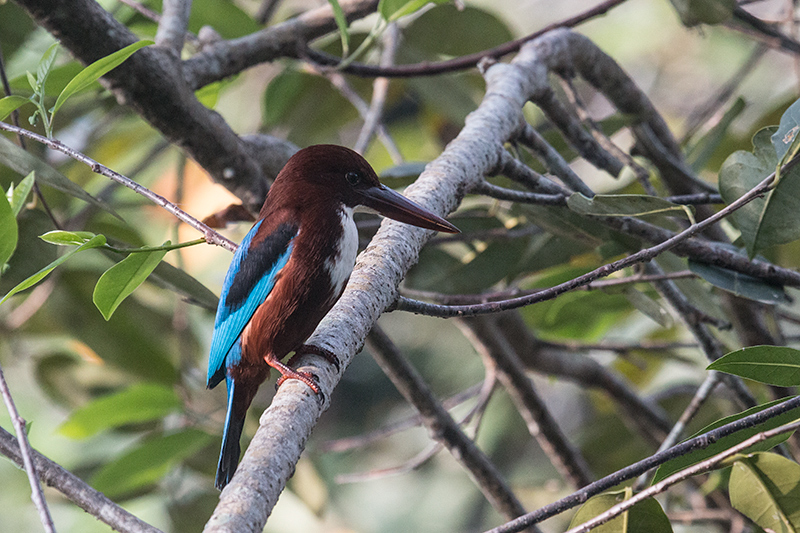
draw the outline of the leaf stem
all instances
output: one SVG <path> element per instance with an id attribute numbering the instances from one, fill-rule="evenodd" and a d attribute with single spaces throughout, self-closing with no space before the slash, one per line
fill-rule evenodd
<path id="1" fill-rule="evenodd" d="M 126 248 L 121 248 L 106 244 L 103 248 L 116 253 L 146 253 L 158 251 L 169 251 L 205 243 L 207 242 L 205 238 L 199 238 L 194 240 L 176 244 L 171 244 L 152 247 Z"/>

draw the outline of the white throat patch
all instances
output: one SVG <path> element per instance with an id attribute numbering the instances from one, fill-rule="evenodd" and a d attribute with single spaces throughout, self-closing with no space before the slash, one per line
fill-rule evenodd
<path id="1" fill-rule="evenodd" d="M 342 228 L 342 237 L 339 243 L 338 252 L 334 258 L 326 260 L 325 266 L 330 276 L 334 297 L 338 297 L 351 274 L 355 263 L 358 249 L 358 234 L 356 226 L 353 219 L 353 209 L 349 207 L 345 206 L 339 211 Z"/>

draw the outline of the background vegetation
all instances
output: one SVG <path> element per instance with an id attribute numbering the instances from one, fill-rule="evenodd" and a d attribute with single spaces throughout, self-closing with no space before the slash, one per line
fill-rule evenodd
<path id="1" fill-rule="evenodd" d="M 483 99 L 486 83 L 475 63 L 440 73 L 427 72 L 425 64 L 476 54 L 553 25 L 571 25 L 623 68 L 654 106 L 677 140 L 678 152 L 648 148 L 635 115 L 564 68 L 551 75 L 552 93 L 588 138 L 600 139 L 583 147 L 563 131 L 542 99 L 524 106 L 524 118 L 569 164 L 572 174 L 540 160 L 520 136 L 485 142 L 546 176 L 549 185 L 531 185 L 530 174 L 508 162 L 477 178 L 451 219 L 463 232 L 456 238 L 433 237 L 401 286 L 400 310 L 383 314 L 365 349 L 345 371 L 264 531 L 479 531 L 500 525 L 522 510 L 533 511 L 692 435 L 719 419 L 794 393 L 797 351 L 770 349 L 740 352 L 745 345 L 797 345 L 798 217 L 795 173 L 787 168 L 776 192 L 709 228 L 688 247 L 621 269 L 609 278 L 503 314 L 443 320 L 413 298 L 441 304 L 477 305 L 555 286 L 651 246 L 722 209 L 792 158 L 797 148 L 798 52 L 793 3 L 635 0 L 596 3 L 609 11 L 583 17 L 585 2 L 380 2 L 339 2 L 351 25 L 341 32 L 325 2 L 193 1 L 185 41 L 178 2 L 99 2 L 101 8 L 140 39 L 155 40 L 98 82 L 79 87 L 63 104 L 57 98 L 86 65 L 123 47 L 106 33 L 91 2 L 21 0 L 0 5 L 0 41 L 11 100 L 0 101 L 0 115 L 18 105 L 20 126 L 61 141 L 202 219 L 236 203 L 256 211 L 274 175 L 295 147 L 324 142 L 358 147 L 390 187 L 405 188 L 454 140 Z M 0 365 L 33 447 L 141 519 L 166 532 L 200 531 L 221 497 L 212 486 L 225 406 L 223 390 L 205 390 L 205 368 L 215 302 L 231 253 L 221 244 L 152 251 L 164 243 L 185 243 L 204 236 L 156 204 L 42 143 L 25 140 L 26 155 L 10 132 L 0 138 L 0 186 L 10 192 L 7 211 L 0 198 L 0 295 L 6 295 L 43 267 L 84 245 L 40 282 L 0 303 Z M 796 440 L 776 437 L 757 449 L 770 454 L 735 457 L 713 472 L 675 485 L 652 506 L 609 530 L 665 531 L 672 525 L 686 531 L 758 531 L 762 528 L 798 527 Z M 425 398 L 390 360 L 399 351 L 475 442 L 509 490 L 492 492 L 454 450 L 468 445 L 443 433 L 441 412 L 415 417 Z M 25 474 L 9 461 L 0 461 L 0 523 L 5 531 L 36 531 L 42 528 Z M 44 493 L 57 530 L 91 532 L 110 528 L 49 487 Z M 574 506 L 539 525 L 542 531 L 565 531 L 636 492 L 625 491 L 593 501 L 574 518 Z M 256 398 L 244 432 L 249 440 L 276 392 L 268 382 Z M 421 73 L 377 79 L 364 65 L 423 64 Z M 796 420 L 797 404 L 759 420 L 748 435 Z M 347 70 L 326 67 L 328 55 L 349 57 L 366 40 L 368 45 Z M 573 192 L 661 196 L 672 202 L 627 197 L 590 200 L 567 194 Z M 366 214 L 359 219 L 364 245 L 377 230 L 378 219 Z M 729 351 L 718 370 L 755 379 L 743 381 L 705 370 L 710 361 Z M 220 232 L 237 243 L 251 225 L 233 222 Z M 699 460 L 696 456 L 660 470 L 658 480 Z M 237 47 L 255 34 L 262 39 L 252 52 Z M 758 479 L 766 481 L 765 498 L 750 498 Z M 722 452 L 744 439 L 739 433 L 712 450 Z M 653 478 L 635 483 L 638 473 L 621 484 L 643 490 Z M 1 413 L 0 426 L 13 433 L 10 414 Z M 774 524 L 759 519 L 768 509 L 780 516 Z M 162 11 L 178 30 L 151 18 Z M 41 197 L 25 178 L 34 169 Z M 431 199 L 440 206 L 455 205 L 460 198 Z M 590 49 L 572 40 L 576 57 Z M 496 58 L 508 62 L 519 44 Z"/>

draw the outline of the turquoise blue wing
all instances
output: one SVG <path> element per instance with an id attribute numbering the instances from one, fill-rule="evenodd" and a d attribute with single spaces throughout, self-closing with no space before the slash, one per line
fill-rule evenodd
<path id="1" fill-rule="evenodd" d="M 212 388 L 225 378 L 227 368 L 237 364 L 241 356 L 241 349 L 232 349 L 240 339 L 242 332 L 259 306 L 264 302 L 274 286 L 277 274 L 285 267 L 289 260 L 293 249 L 293 241 L 298 233 L 299 226 L 287 223 L 282 224 L 267 236 L 254 239 L 262 226 L 263 220 L 257 222 L 245 237 L 235 253 L 225 279 L 219 302 L 211 345 L 207 378 L 207 387 Z"/>

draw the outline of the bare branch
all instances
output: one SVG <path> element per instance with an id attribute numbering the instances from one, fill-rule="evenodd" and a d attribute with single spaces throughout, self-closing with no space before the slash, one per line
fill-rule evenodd
<path id="1" fill-rule="evenodd" d="M 305 50 L 304 44 L 337 29 L 331 6 L 326 3 L 320 7 L 307 11 L 297 17 L 270 27 L 242 38 L 218 42 L 206 47 L 202 52 L 183 62 L 183 74 L 186 82 L 194 91 L 213 82 L 229 77 L 255 65 L 271 61 L 281 57 L 299 57 Z M 348 21 L 359 19 L 375 11 L 379 0 L 344 0 L 339 2 Z"/>
<path id="2" fill-rule="evenodd" d="M 55 488 L 88 513 L 122 533 L 162 533 L 160 530 L 146 523 L 117 505 L 100 492 L 90 487 L 79 478 L 51 460 L 33 450 L 33 461 L 40 479 L 47 485 Z M 18 441 L 10 434 L 0 427 L 0 452 L 21 467 L 23 462 Z"/>
<path id="3" fill-rule="evenodd" d="M 526 36 L 491 49 L 449 60 L 436 63 L 425 62 L 411 65 L 400 65 L 391 67 L 370 65 L 358 63 L 351 63 L 341 71 L 359 76 L 370 77 L 406 77 L 429 76 L 476 67 L 480 62 L 486 58 L 498 59 L 509 54 L 519 51 L 524 44 L 558 28 L 571 28 L 591 19 L 605 14 L 613 8 L 625 2 L 627 0 L 607 0 L 594 7 L 573 17 L 549 25 Z M 336 66 L 342 59 L 314 50 L 307 50 L 306 53 L 309 58 L 322 65 Z"/>
<path id="4" fill-rule="evenodd" d="M 564 498 L 508 523 L 488 531 L 485 533 L 512 533 L 520 531 L 532 524 L 535 524 L 582 504 L 589 498 L 630 479 L 635 478 L 660 465 L 674 458 L 685 455 L 693 451 L 705 448 L 724 437 L 755 426 L 781 414 L 800 407 L 800 397 L 796 397 L 725 425 L 694 438 L 685 441 L 662 452 L 657 453 L 603 478 Z"/>
<path id="5" fill-rule="evenodd" d="M 201 232 L 208 243 L 224 247 L 230 251 L 234 251 L 237 245 L 225 237 L 182 210 L 178 206 L 136 182 L 100 164 L 91 158 L 65 145 L 58 140 L 44 137 L 24 129 L 13 126 L 0 122 L 0 129 L 17 133 L 46 145 L 52 149 L 59 151 L 80 162 L 90 167 L 92 171 L 109 178 L 141 195 L 150 200 L 192 227 Z"/>
<path id="6" fill-rule="evenodd" d="M 525 421 L 529 432 L 536 440 L 555 468 L 569 484 L 576 488 L 589 484 L 593 478 L 590 468 L 578 449 L 570 443 L 534 388 L 531 380 L 527 376 L 522 362 L 490 317 L 479 317 L 458 322 L 462 330 L 481 356 L 491 361 L 496 366 L 499 379 L 509 393 L 519 412 Z"/>
<path id="7" fill-rule="evenodd" d="M 423 417 L 423 422 L 428 429 L 432 438 L 446 447 L 460 464 L 465 467 L 480 490 L 497 511 L 508 517 L 515 517 L 525 513 L 524 509 L 489 458 L 462 432 L 458 425 L 441 405 L 416 371 L 402 355 L 388 336 L 376 325 L 368 337 L 367 342 L 373 356 L 383 370 L 406 400 L 414 405 Z"/>
<path id="8" fill-rule="evenodd" d="M 188 26 L 188 22 L 192 4 L 192 0 L 165 0 L 163 4 L 162 16 L 159 22 L 155 40 L 156 44 L 169 50 L 179 58 L 184 43 L 184 39 Z"/>
<path id="9" fill-rule="evenodd" d="M 27 437 L 26 421 L 20 416 L 6 382 L 2 367 L 0 367 L 0 392 L 9 413 L 18 440 L 21 458 L 31 487 L 31 497 L 36 507 L 43 526 L 47 533 L 55 533 L 55 527 L 41 487 L 33 457 L 33 452 Z"/>

